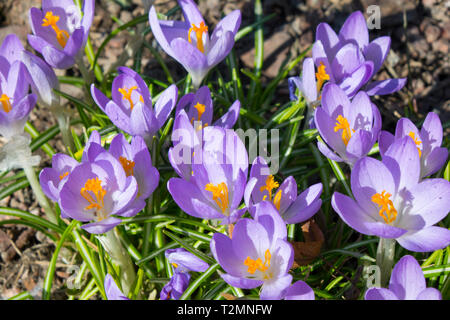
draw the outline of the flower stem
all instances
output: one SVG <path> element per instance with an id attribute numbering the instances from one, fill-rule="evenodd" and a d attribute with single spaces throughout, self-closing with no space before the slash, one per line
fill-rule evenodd
<path id="1" fill-rule="evenodd" d="M 54 211 L 48 200 L 43 192 L 34 170 L 32 166 L 24 163 L 23 169 L 33 191 L 40 206 L 43 208 L 48 220 L 55 224 L 58 224 L 58 220 Z"/>
<path id="2" fill-rule="evenodd" d="M 70 130 L 70 120 L 61 112 L 57 112 L 56 115 L 57 121 L 59 126 L 63 141 L 67 151 L 69 150 L 70 147 L 71 152 L 75 152 L 74 147 L 73 139 Z"/>
<path id="3" fill-rule="evenodd" d="M 123 292 L 127 297 L 130 292 L 136 277 L 134 266 L 129 255 L 121 243 L 116 233 L 114 228 L 98 238 L 107 252 L 111 258 L 113 263 L 120 267 L 120 273 L 121 285 Z"/>
<path id="4" fill-rule="evenodd" d="M 380 281 L 381 287 L 386 287 L 388 284 L 392 269 L 394 261 L 395 249 L 396 240 L 394 239 L 380 238 L 377 250 L 376 262 L 378 267 L 379 267 L 381 272 L 380 277 Z"/>

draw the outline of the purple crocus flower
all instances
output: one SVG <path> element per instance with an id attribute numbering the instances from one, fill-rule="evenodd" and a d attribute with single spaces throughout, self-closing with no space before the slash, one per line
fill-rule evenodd
<path id="1" fill-rule="evenodd" d="M 41 53 L 47 63 L 55 68 L 62 69 L 67 69 L 74 65 L 78 55 L 82 52 L 87 41 L 89 32 L 94 16 L 95 0 L 84 0 L 82 13 L 72 0 L 42 0 L 42 11 L 34 7 L 30 9 L 29 17 L 33 35 L 28 35 L 28 40 L 31 46 L 37 51 Z"/>
<path id="2" fill-rule="evenodd" d="M 14 61 L 11 65 L 6 75 L 0 72 L 0 134 L 9 140 L 14 136 L 22 133 L 29 114 L 36 104 L 37 98 L 35 94 L 28 94 L 29 86 L 26 76 L 27 72 L 24 64 L 19 61 Z"/>
<path id="3" fill-rule="evenodd" d="M 389 289 L 383 288 L 377 288 L 373 287 L 368 289 L 365 294 L 365 300 L 442 300 L 441 293 L 436 289 L 431 287 L 427 288 L 425 278 L 422 270 L 419 264 L 414 257 L 407 255 L 402 257 L 394 267 L 390 278 Z"/>
<path id="4" fill-rule="evenodd" d="M 307 220 L 313 216 L 320 208 L 322 203 L 320 197 L 322 190 L 322 184 L 318 183 L 304 190 L 301 194 L 297 196 L 297 184 L 292 176 L 285 179 L 283 183 L 279 184 L 270 173 L 269 168 L 263 157 L 257 157 L 254 161 L 250 173 L 250 178 L 246 186 L 244 199 L 247 207 L 252 208 L 256 204 L 265 201 L 271 201 L 283 219 L 287 224 L 296 224 Z M 251 214 L 254 211 L 250 210 Z"/>
<path id="5" fill-rule="evenodd" d="M 168 283 L 163 288 L 160 293 L 160 299 L 163 300 L 173 299 L 178 300 L 189 285 L 190 277 L 189 271 L 202 272 L 206 271 L 209 267 L 207 263 L 183 248 L 177 248 L 175 249 L 169 249 L 165 251 L 165 256 L 168 261 L 172 265 L 173 275 Z"/>
<path id="6" fill-rule="evenodd" d="M 351 97 L 357 93 L 359 89 L 366 85 L 381 67 L 389 52 L 391 40 L 389 36 L 378 37 L 369 43 L 369 35 L 368 30 L 364 16 L 360 11 L 356 11 L 349 16 L 340 30 L 338 36 L 327 23 L 321 23 L 317 26 L 316 33 L 316 41 L 313 46 L 312 51 L 312 55 L 319 74 L 322 74 L 322 78 L 338 85 L 344 91 L 347 96 Z M 406 84 L 406 78 L 400 79 L 391 79 L 379 81 L 375 81 L 369 84 L 363 89 L 369 95 L 381 95 L 393 93 L 401 89 Z"/>
<path id="7" fill-rule="evenodd" d="M 187 288 L 189 286 L 190 278 L 190 273 L 185 273 L 179 272 L 181 273 L 174 273 L 167 284 L 163 288 L 160 293 L 160 300 L 167 300 L 171 299 L 174 300 L 178 300 Z"/>
<path id="8" fill-rule="evenodd" d="M 210 246 L 214 257 L 226 272 L 220 276 L 229 284 L 235 287 L 246 289 L 251 289 L 261 286 L 260 298 L 264 300 L 270 299 L 275 300 L 283 298 L 286 290 L 291 285 L 292 277 L 288 272 L 293 264 L 293 248 L 287 240 L 287 232 L 285 224 L 274 207 L 265 201 L 256 205 L 255 220 L 244 218 L 239 220 L 236 224 L 231 239 L 226 235 L 219 233 L 214 234 Z"/>
<path id="9" fill-rule="evenodd" d="M 284 300 L 315 300 L 315 297 L 313 289 L 305 282 L 300 280 L 298 280 L 289 287 L 286 291 L 284 295 Z"/>
<path id="10" fill-rule="evenodd" d="M 40 182 L 42 189 L 46 196 L 55 202 L 58 202 L 60 197 L 60 191 L 66 182 L 69 175 L 75 167 L 80 164 L 76 160 L 69 156 L 65 154 L 61 154 L 57 153 L 52 158 L 52 168 L 44 168 L 41 172 L 39 176 Z M 61 218 L 68 218 L 69 216 L 65 214 L 64 210 L 61 210 Z"/>
<path id="11" fill-rule="evenodd" d="M 372 158 L 366 157 L 359 160 L 355 165 L 351 174 L 351 186 L 355 200 L 336 191 L 332 198 L 332 205 L 334 209 L 347 224 L 360 233 L 386 238 L 395 239 L 400 245 L 408 250 L 418 252 L 428 252 L 443 248 L 450 244 L 450 230 L 441 227 L 433 226 L 448 214 L 450 207 L 450 183 L 443 179 L 426 179 L 420 183 L 420 160 L 415 143 L 408 136 L 394 142 L 385 153 L 382 162 Z"/>
<path id="12" fill-rule="evenodd" d="M 318 149 L 328 158 L 335 161 L 344 161 L 351 166 L 359 159 L 365 156 L 371 149 L 375 143 L 381 128 L 381 116 L 378 109 L 370 100 L 369 96 L 364 92 L 358 92 L 351 101 L 340 87 L 335 84 L 330 83 L 324 86 L 322 97 L 322 107 L 316 108 L 314 118 L 316 127 L 325 143 L 318 141 Z"/>
<path id="13" fill-rule="evenodd" d="M 235 10 L 222 19 L 216 26 L 214 31 L 209 38 L 208 29 L 201 14 L 196 5 L 192 0 L 179 0 L 178 2 L 183 12 L 184 17 L 184 21 L 158 20 L 155 8 L 156 7 L 152 6 L 149 13 L 149 20 L 152 31 L 156 39 L 164 51 L 169 55 L 182 64 L 184 68 L 188 71 L 192 78 L 195 88 L 198 88 L 208 71 L 224 59 L 231 50 L 234 44 L 234 39 L 241 22 L 241 14 L 239 10 Z"/>
<path id="14" fill-rule="evenodd" d="M 216 127 L 208 127 L 203 130 L 205 138 L 209 139 L 204 145 L 202 150 L 196 150 L 193 159 L 191 176 L 189 181 L 181 178 L 170 178 L 167 187 L 173 198 L 183 211 L 190 215 L 205 219 L 220 219 L 222 224 L 234 223 L 247 209 L 238 209 L 244 194 L 248 168 L 248 156 L 244 145 L 237 134 L 232 131 Z"/>
<path id="15" fill-rule="evenodd" d="M 129 300 L 120 290 L 114 280 L 110 274 L 106 274 L 104 282 L 104 285 L 106 296 L 108 300 Z"/>
<path id="16" fill-rule="evenodd" d="M 108 116 L 117 127 L 133 136 L 140 135 L 148 142 L 152 137 L 164 124 L 175 106 L 177 100 L 178 92 L 176 85 L 172 85 L 162 92 L 153 109 L 148 87 L 138 73 L 126 67 L 118 67 L 119 74 L 114 80 L 112 86 L 112 100 L 108 99 L 105 95 L 92 84 L 91 87 L 91 93 L 93 98 L 96 103 Z"/>
<path id="17" fill-rule="evenodd" d="M 191 271 L 200 272 L 204 272 L 209 268 L 209 264 L 183 248 L 178 248 L 174 249 L 169 249 L 165 251 L 165 257 L 173 267 L 173 273 L 185 273 Z"/>
<path id="18" fill-rule="evenodd" d="M 31 86 L 33 93 L 37 95 L 38 103 L 48 107 L 54 107 L 59 106 L 59 97 L 52 91 L 59 88 L 59 82 L 53 70 L 44 60 L 25 50 L 19 38 L 14 33 L 6 36 L 0 48 L 0 72 L 4 77 L 6 79 L 13 63 L 20 60 L 25 66 L 25 79 Z M 23 82 L 23 74 L 16 74 L 16 77 L 21 77 Z M 25 86 L 25 81 L 20 86 L 23 90 Z M 28 92 L 28 86 L 26 90 Z"/>
<path id="19" fill-rule="evenodd" d="M 320 67 L 316 75 L 315 73 L 314 60 L 311 58 L 305 58 L 303 62 L 302 72 L 301 77 L 290 77 L 288 80 L 290 95 L 290 99 L 294 101 L 298 100 L 299 98 L 296 94 L 297 88 L 308 104 L 314 104 L 319 98 L 319 94 L 325 81 L 329 80 L 329 76 L 324 72 L 324 67 Z"/>
<path id="20" fill-rule="evenodd" d="M 383 156 L 385 152 L 393 142 L 393 141 L 407 136 L 411 137 L 416 145 L 419 154 L 421 165 L 421 178 L 426 177 L 438 171 L 446 162 L 448 155 L 448 149 L 441 147 L 443 135 L 443 130 L 441 122 L 437 114 L 429 112 L 420 131 L 417 128 L 409 119 L 403 118 L 398 121 L 396 127 L 395 136 L 386 131 L 381 131 L 379 138 L 379 146 L 381 155 Z"/>
<path id="21" fill-rule="evenodd" d="M 59 204 L 61 208 L 70 218 L 84 222 L 95 220 L 93 222 L 82 226 L 82 228 L 91 233 L 98 234 L 104 233 L 110 230 L 122 221 L 113 215 L 121 215 L 125 213 L 129 216 L 137 213 L 141 208 L 135 207 L 134 200 L 138 192 L 138 185 L 134 176 L 127 176 L 122 164 L 110 154 L 106 152 L 102 152 L 96 156 L 92 162 L 84 162 L 74 168 L 59 192 Z"/>
<path id="22" fill-rule="evenodd" d="M 184 109 L 193 126 L 195 122 L 201 122 L 201 128 L 203 128 L 211 125 L 228 129 L 232 128 L 238 119 L 240 108 L 240 103 L 238 99 L 231 105 L 227 113 L 226 113 L 219 119 L 213 123 L 213 103 L 210 90 L 207 86 L 200 87 L 196 93 L 190 93 L 183 96 L 178 103 L 175 113 L 177 117 L 183 109 Z"/>

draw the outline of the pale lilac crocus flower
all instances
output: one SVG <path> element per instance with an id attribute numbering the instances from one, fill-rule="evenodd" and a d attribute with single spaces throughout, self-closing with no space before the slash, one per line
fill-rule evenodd
<path id="1" fill-rule="evenodd" d="M 442 300 L 442 295 L 437 289 L 429 287 L 427 289 L 425 278 L 422 270 L 419 264 L 414 257 L 407 255 L 402 257 L 394 267 L 390 279 L 389 288 L 379 288 L 373 287 L 368 289 L 365 294 L 365 300 Z"/>
<path id="2" fill-rule="evenodd" d="M 351 187 L 355 198 L 353 199 L 336 191 L 332 198 L 332 206 L 342 219 L 351 227 L 361 233 L 387 239 L 394 239 L 403 247 L 408 250 L 418 252 L 428 252 L 443 248 L 450 244 L 450 230 L 434 225 L 444 218 L 450 210 L 450 183 L 444 179 L 426 179 L 420 183 L 420 161 L 416 146 L 411 137 L 405 137 L 394 142 L 385 153 L 382 161 L 367 157 L 360 159 L 355 165 L 351 173 Z"/>
<path id="3" fill-rule="evenodd" d="M 298 280 L 286 289 L 286 291 L 284 295 L 284 300 L 315 300 L 315 297 L 313 289 L 305 282 L 301 280 Z"/>
<path id="4" fill-rule="evenodd" d="M 153 136 L 165 123 L 176 104 L 178 93 L 177 85 L 171 85 L 161 93 L 153 109 L 152 102 L 148 87 L 139 74 L 127 67 L 118 67 L 119 74 L 114 80 L 112 86 L 112 100 L 108 99 L 105 95 L 92 84 L 91 89 L 92 96 L 97 105 L 105 112 L 114 124 L 120 129 L 134 136 L 139 135 L 145 139 L 148 144 Z"/>
<path id="5" fill-rule="evenodd" d="M 190 252 L 183 248 L 177 248 L 175 249 L 169 249 L 165 251 L 165 256 L 171 265 L 172 267 L 173 275 L 168 283 L 163 288 L 160 293 L 160 299 L 163 300 L 173 299 L 177 300 L 183 293 L 189 285 L 190 277 L 189 271 L 200 272 L 204 272 L 209 268 L 209 264 L 205 262 Z"/>
<path id="6" fill-rule="evenodd" d="M 114 280 L 110 274 L 106 274 L 104 282 L 105 293 L 108 300 L 129 300 L 120 290 Z"/>
<path id="7" fill-rule="evenodd" d="M 318 141 L 318 147 L 322 154 L 332 160 L 339 162 L 343 161 L 352 166 L 359 159 L 367 155 L 377 140 L 381 127 L 381 116 L 377 107 L 371 102 L 369 97 L 366 93 L 362 91 L 355 95 L 351 101 L 342 89 L 334 83 L 329 83 L 324 86 L 322 97 L 322 103 L 321 107 L 316 108 L 314 118 L 315 124 L 324 142 Z"/>
<path id="8" fill-rule="evenodd" d="M 191 76 L 195 88 L 199 88 L 203 79 L 211 69 L 225 58 L 231 50 L 234 44 L 234 39 L 241 22 L 241 14 L 239 10 L 235 10 L 226 16 L 218 23 L 210 37 L 204 20 L 194 1 L 190 0 L 179 0 L 178 2 L 183 12 L 185 21 L 158 20 L 156 11 L 154 6 L 151 7 L 149 14 L 149 20 L 152 31 L 159 44 L 166 53 L 182 64 Z"/>
<path id="9" fill-rule="evenodd" d="M 317 26 L 316 33 L 316 41 L 313 46 L 312 51 L 312 56 L 315 65 L 318 69 L 318 73 L 322 74 L 322 78 L 336 84 L 350 97 L 354 96 L 360 89 L 365 91 L 369 96 L 390 94 L 399 90 L 406 84 L 406 78 L 398 79 L 390 79 L 368 83 L 371 78 L 379 71 L 389 52 L 391 40 L 389 36 L 378 37 L 369 43 L 369 33 L 364 16 L 360 11 L 356 11 L 347 18 L 338 35 L 334 31 L 327 23 L 321 23 Z"/>
<path id="10" fill-rule="evenodd" d="M 42 0 L 42 11 L 37 8 L 31 8 L 29 13 L 30 23 L 33 34 L 28 36 L 28 40 L 31 46 L 37 51 L 41 53 L 47 63 L 53 67 L 59 69 L 67 69 L 74 65 L 78 56 L 82 53 L 88 38 L 89 30 L 93 21 L 95 5 L 95 0 L 84 0 L 82 11 L 76 6 L 72 0 Z"/>
<path id="11" fill-rule="evenodd" d="M 267 202 L 262 202 L 256 206 L 255 220 L 244 218 L 239 220 L 234 227 L 231 239 L 224 234 L 218 233 L 214 234 L 210 245 L 214 257 L 225 271 L 221 276 L 229 285 L 244 289 L 251 289 L 261 286 L 260 298 L 264 300 L 275 300 L 283 298 L 287 288 L 291 285 L 292 276 L 288 273 L 293 263 L 293 249 L 290 243 L 286 241 L 287 237 L 287 231 L 286 226 L 276 210 Z"/>
<path id="12" fill-rule="evenodd" d="M 299 195 L 297 195 L 297 184 L 294 178 L 290 176 L 283 181 L 280 185 L 271 174 L 268 166 L 263 157 L 257 157 L 253 162 L 250 173 L 250 178 L 247 184 L 244 197 L 246 205 L 252 214 L 254 205 L 263 201 L 268 201 L 272 203 L 283 219 L 288 224 L 296 224 L 307 220 L 313 216 L 321 207 L 322 201 L 320 197 L 322 190 L 322 184 L 318 183 L 306 189 Z"/>
<path id="13" fill-rule="evenodd" d="M 421 163 L 421 178 L 426 177 L 438 171 L 446 162 L 448 155 L 448 149 L 441 147 L 443 136 L 443 130 L 441 122 L 437 114 L 430 112 L 427 115 L 420 131 L 418 129 L 409 119 L 405 118 L 400 119 L 397 123 L 395 132 L 395 136 L 386 131 L 381 131 L 379 138 L 379 147 L 382 157 L 393 141 L 407 136 L 411 137 L 416 145 L 419 155 Z"/>
<path id="14" fill-rule="evenodd" d="M 184 212 L 193 216 L 205 219 L 219 219 L 223 225 L 233 223 L 242 216 L 246 209 L 238 209 L 242 200 L 247 179 L 248 165 L 248 156 L 244 145 L 237 134 L 231 130 L 227 130 L 217 127 L 205 127 L 204 132 L 205 139 L 208 139 L 201 150 L 196 150 L 191 167 L 191 176 L 189 180 L 181 178 L 171 178 L 168 182 L 168 189 L 174 200 Z M 201 156 L 196 162 L 197 156 Z M 188 162 L 193 158 L 189 157 Z"/>

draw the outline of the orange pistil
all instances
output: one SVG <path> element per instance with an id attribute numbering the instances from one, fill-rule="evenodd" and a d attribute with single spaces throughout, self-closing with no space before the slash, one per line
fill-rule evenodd
<path id="1" fill-rule="evenodd" d="M 134 171 L 135 162 L 126 158 L 120 155 L 119 160 L 124 169 L 126 173 L 127 177 L 133 175 Z"/>
<path id="2" fill-rule="evenodd" d="M 0 98 L 0 101 L 2 105 L 3 110 L 7 113 L 9 113 L 12 109 L 11 98 L 7 95 L 3 93 Z"/>
<path id="3" fill-rule="evenodd" d="M 80 193 L 90 204 L 83 209 L 88 210 L 94 208 L 97 210 L 103 209 L 104 205 L 104 196 L 106 195 L 107 191 L 102 188 L 101 183 L 102 182 L 97 176 L 96 178 L 87 180 L 84 187 L 80 189 Z"/>
<path id="4" fill-rule="evenodd" d="M 50 26 L 54 30 L 56 34 L 56 38 L 59 44 L 64 48 L 66 45 L 69 38 L 69 33 L 65 30 L 60 29 L 56 24 L 60 19 L 60 17 L 58 16 L 53 15 L 53 11 L 47 11 L 44 18 L 42 21 L 42 27 L 46 27 Z"/>
<path id="5" fill-rule="evenodd" d="M 201 22 L 199 27 L 195 26 L 195 24 L 192 24 L 192 27 L 189 29 L 188 34 L 188 39 L 189 43 L 192 43 L 191 36 L 191 32 L 193 31 L 195 32 L 197 45 L 198 50 L 204 53 L 204 48 L 203 41 L 202 36 L 203 38 L 203 33 L 207 33 L 208 31 L 208 27 L 203 23 L 205 22 Z"/>
<path id="6" fill-rule="evenodd" d="M 279 187 L 279 183 L 275 181 L 273 175 L 269 175 L 266 180 L 266 184 L 260 188 L 261 193 L 262 192 L 265 190 L 267 190 L 269 194 L 269 200 L 272 201 L 272 190 Z M 265 200 L 266 196 L 262 199 Z"/>
<path id="7" fill-rule="evenodd" d="M 63 174 L 59 176 L 60 180 L 64 179 L 65 177 L 69 175 L 69 172 L 67 172 L 63 173 Z"/>
<path id="8" fill-rule="evenodd" d="M 330 80 L 330 76 L 327 74 L 325 70 L 326 68 L 322 61 L 321 63 L 320 61 L 320 65 L 318 68 L 318 72 L 316 73 L 317 83 L 317 92 L 321 92 L 320 91 L 325 81 Z"/>
<path id="9" fill-rule="evenodd" d="M 210 183 L 205 186 L 205 190 L 208 191 L 212 192 L 213 199 L 219 207 L 224 215 L 227 210 L 229 205 L 229 201 L 228 190 L 226 183 L 222 182 L 216 186 Z"/>
<path id="10" fill-rule="evenodd" d="M 197 110 L 198 116 L 196 121 L 194 117 L 192 117 L 191 122 L 192 125 L 195 121 L 201 122 L 201 118 L 205 111 L 206 107 L 206 106 L 200 103 L 198 103 L 193 107 Z M 196 131 L 198 131 L 208 126 L 208 123 L 206 123 L 202 126 L 203 125 L 198 125 L 198 128 L 197 126 Z"/>
<path id="11" fill-rule="evenodd" d="M 351 129 L 347 119 L 341 115 L 339 115 L 336 120 L 337 120 L 336 125 L 334 128 L 335 133 L 336 132 L 339 130 L 343 130 L 342 133 L 342 139 L 345 145 L 347 146 L 352 134 L 352 132 L 355 132 L 355 130 Z"/>
<path id="12" fill-rule="evenodd" d="M 414 143 L 418 146 L 421 145 L 422 143 L 417 137 L 416 139 L 414 132 L 411 131 L 408 135 L 409 136 L 413 139 Z M 417 148 L 419 155 L 420 158 L 422 153 L 422 152 L 420 148 L 418 147 Z"/>
<path id="13" fill-rule="evenodd" d="M 267 249 L 265 253 L 265 259 L 264 264 L 261 259 L 262 258 L 259 258 L 255 260 L 252 259 L 248 256 L 244 262 L 243 264 L 248 267 L 247 273 L 253 274 L 257 271 L 255 270 L 260 270 L 261 272 L 265 272 L 270 266 L 271 254 L 269 249 Z"/>
<path id="14" fill-rule="evenodd" d="M 391 194 L 387 193 L 384 189 L 381 193 L 377 193 L 372 196 L 371 201 L 375 203 L 381 207 L 379 211 L 379 215 L 384 219 L 387 224 L 389 224 L 396 220 L 397 215 L 397 211 L 394 206 L 392 201 L 390 200 Z"/>
<path id="15" fill-rule="evenodd" d="M 173 268 L 178 268 L 178 264 L 174 263 L 171 264 L 175 267 Z"/>
<path id="16" fill-rule="evenodd" d="M 134 102 L 132 100 L 131 96 L 133 91 L 137 89 L 137 86 L 133 86 L 127 90 L 125 87 L 121 88 L 118 89 L 118 90 L 123 96 L 123 100 L 128 100 L 128 101 L 130 105 L 130 110 L 133 110 L 134 106 Z M 143 101 L 143 99 L 141 95 L 140 100 L 142 103 Z"/>

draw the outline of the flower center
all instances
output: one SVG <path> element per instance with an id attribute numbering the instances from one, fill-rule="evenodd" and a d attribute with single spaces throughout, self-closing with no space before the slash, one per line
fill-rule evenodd
<path id="1" fill-rule="evenodd" d="M 136 86 L 134 86 L 126 90 L 126 87 L 120 88 L 118 90 L 122 95 L 123 96 L 123 100 L 127 100 L 129 102 L 130 106 L 130 110 L 133 110 L 134 106 L 134 103 L 131 96 L 133 91 L 137 89 L 138 87 Z M 143 103 L 144 101 L 142 95 L 140 95 L 140 99 L 139 100 Z"/>
<path id="2" fill-rule="evenodd" d="M 414 143 L 418 146 L 421 145 L 422 143 L 417 137 L 416 139 L 414 132 L 411 131 L 408 135 L 409 136 L 413 139 Z M 419 155 L 420 158 L 422 153 L 422 152 L 420 148 L 418 147 L 417 148 Z"/>
<path id="3" fill-rule="evenodd" d="M 375 203 L 379 206 L 380 206 L 379 215 L 384 219 L 387 224 L 391 223 L 396 220 L 397 215 L 397 211 L 394 206 L 392 201 L 390 200 L 391 194 L 387 193 L 384 189 L 381 193 L 377 193 L 372 196 L 371 201 Z"/>
<path id="4" fill-rule="evenodd" d="M 65 178 L 65 177 L 69 175 L 69 172 L 68 171 L 59 176 L 60 180 L 60 181 Z"/>
<path id="5" fill-rule="evenodd" d="M 200 103 L 197 103 L 194 107 L 197 111 L 198 112 L 198 116 L 197 120 L 193 117 L 192 116 L 191 123 L 193 126 L 194 121 L 201 121 L 201 116 L 204 114 L 206 106 Z M 196 131 L 198 131 L 208 126 L 208 123 L 205 123 L 202 127 L 201 123 L 196 129 Z"/>
<path id="6" fill-rule="evenodd" d="M 268 248 L 265 252 L 265 259 L 264 264 L 261 259 L 262 258 L 259 258 L 255 260 L 251 259 L 249 255 L 243 263 L 243 264 L 248 267 L 247 273 L 253 274 L 257 271 L 255 270 L 260 270 L 261 272 L 265 272 L 270 266 L 271 254 L 269 249 Z"/>
<path id="7" fill-rule="evenodd" d="M 203 23 L 205 22 L 201 22 L 198 28 L 195 24 L 192 24 L 192 27 L 189 29 L 188 34 L 188 39 L 189 43 L 192 43 L 191 36 L 191 32 L 193 31 L 195 32 L 197 45 L 198 50 L 204 53 L 204 48 L 203 41 L 202 36 L 203 38 L 203 33 L 207 33 L 208 29 L 208 27 Z"/>
<path id="8" fill-rule="evenodd" d="M 170 263 L 175 267 L 173 268 L 178 268 L 178 264 L 174 263 Z"/>
<path id="9" fill-rule="evenodd" d="M 42 27 L 46 27 L 50 26 L 54 30 L 56 34 L 56 38 L 61 47 L 65 48 L 66 45 L 69 38 L 69 33 L 65 30 L 60 29 L 56 24 L 59 21 L 60 17 L 58 16 L 53 15 L 52 11 L 47 11 L 44 18 L 42 21 Z"/>
<path id="10" fill-rule="evenodd" d="M 321 92 L 320 91 L 325 81 L 330 80 L 330 76 L 327 74 L 325 70 L 326 68 L 322 61 L 321 63 L 320 61 L 320 65 L 318 68 L 318 72 L 315 74 L 317 79 L 317 92 Z"/>
<path id="11" fill-rule="evenodd" d="M 219 207 L 224 215 L 227 210 L 229 205 L 228 189 L 226 183 L 222 182 L 216 186 L 210 183 L 205 186 L 205 190 L 208 191 L 212 192 L 213 199 Z"/>
<path id="12" fill-rule="evenodd" d="M 103 209 L 104 205 L 104 196 L 106 195 L 107 191 L 102 188 L 101 183 L 102 182 L 97 176 L 96 178 L 87 180 L 84 187 L 80 189 L 80 193 L 90 204 L 83 209 L 88 210 L 94 208 L 97 210 Z M 100 220 L 103 218 L 101 217 L 98 219 Z"/>
<path id="13" fill-rule="evenodd" d="M 2 105 L 3 110 L 7 113 L 9 113 L 12 109 L 11 99 L 8 95 L 4 94 L 2 94 L 0 98 L 0 101 Z"/>
<path id="14" fill-rule="evenodd" d="M 275 181 L 273 175 L 269 175 L 266 180 L 266 184 L 260 188 L 261 193 L 262 191 L 263 193 L 266 189 L 269 195 L 269 201 L 272 201 L 272 190 L 277 188 L 279 187 L 279 183 Z M 278 190 L 274 197 L 273 202 L 277 209 L 278 211 L 280 208 L 280 203 L 282 194 L 282 190 Z M 263 202 L 267 199 L 267 195 L 266 194 L 263 198 Z"/>
<path id="15" fill-rule="evenodd" d="M 343 130 L 342 133 L 342 139 L 345 145 L 347 146 L 352 134 L 352 132 L 355 132 L 355 130 L 351 129 L 347 119 L 341 115 L 339 115 L 336 120 L 337 121 L 335 127 L 334 126 L 334 131 L 336 132 L 339 130 Z"/>
<path id="16" fill-rule="evenodd" d="M 126 158 L 120 155 L 119 160 L 126 173 L 126 176 L 132 176 L 134 172 L 134 170 L 135 162 Z"/>

